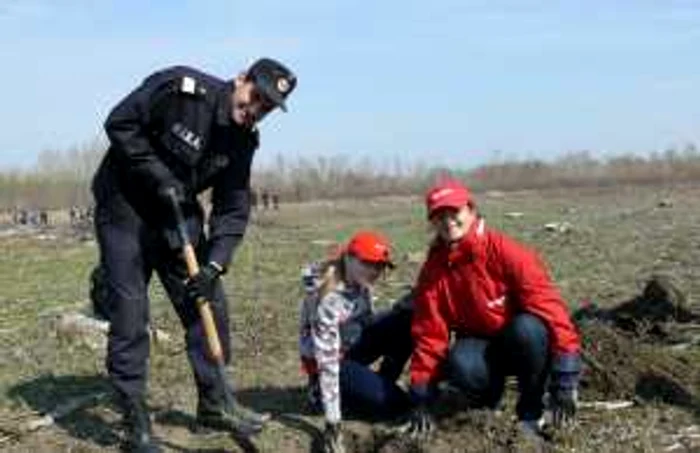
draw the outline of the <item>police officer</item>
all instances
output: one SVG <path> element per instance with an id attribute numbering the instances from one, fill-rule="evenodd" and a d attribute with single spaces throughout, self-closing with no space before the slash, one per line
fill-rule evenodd
<path id="1" fill-rule="evenodd" d="M 224 390 L 216 376 L 216 366 L 208 360 L 207 344 L 194 302 L 200 295 L 211 301 L 226 361 L 230 360 L 227 305 L 219 277 L 225 273 L 233 252 L 243 237 L 249 217 L 250 204 L 249 185 L 251 165 L 258 142 L 256 124 L 277 107 L 286 110 L 285 101 L 296 85 L 296 76 L 276 60 L 262 58 L 229 82 L 187 67 L 172 67 L 153 74 L 113 108 L 104 125 L 111 145 L 94 178 L 92 188 L 95 199 L 95 225 L 101 255 L 100 259 L 108 289 L 110 326 L 106 364 L 119 401 L 124 411 L 127 450 L 138 452 L 160 452 L 152 438 L 145 397 L 149 350 L 147 286 L 153 271 L 157 273 L 186 331 L 186 348 L 198 392 L 196 427 L 251 432 L 259 431 L 269 416 L 253 412 L 237 403 L 231 407 L 224 404 Z M 202 264 L 200 273 L 189 281 L 179 252 L 182 245 L 179 241 L 169 196 L 173 189 L 185 217 L 188 230 Z M 212 208 L 207 238 L 203 232 L 203 211 L 195 195 L 212 187 Z"/>

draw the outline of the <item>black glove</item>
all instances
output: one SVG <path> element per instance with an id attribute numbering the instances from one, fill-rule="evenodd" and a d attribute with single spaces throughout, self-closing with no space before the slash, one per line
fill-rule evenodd
<path id="1" fill-rule="evenodd" d="M 426 385 L 411 386 L 410 395 L 414 407 L 409 414 L 407 422 L 399 427 L 399 434 L 408 437 L 412 439 L 421 441 L 428 439 L 434 430 L 434 422 L 427 409 L 427 405 L 431 398 L 430 386 Z"/>
<path id="2" fill-rule="evenodd" d="M 215 287 L 218 277 L 223 274 L 223 268 L 216 263 L 211 262 L 206 265 L 201 267 L 198 274 L 187 280 L 185 289 L 188 297 L 192 300 L 196 300 L 199 298 L 203 298 L 209 301 L 213 300 Z"/>
<path id="3" fill-rule="evenodd" d="M 163 207 L 167 209 L 172 212 L 172 207 L 173 201 L 181 206 L 185 203 L 186 199 L 183 186 L 179 183 L 159 187 L 156 194 Z"/>
<path id="4" fill-rule="evenodd" d="M 327 421 L 323 435 L 323 453 L 346 453 L 342 434 L 341 423 L 328 423 Z"/>
<path id="5" fill-rule="evenodd" d="M 577 353 L 560 355 L 554 359 L 552 366 L 550 382 L 550 402 L 553 419 L 553 423 L 555 427 L 561 427 L 570 424 L 574 421 L 577 409 L 578 399 L 578 384 L 581 366 L 580 355 Z"/>
<path id="6" fill-rule="evenodd" d="M 398 433 L 411 439 L 421 441 L 428 439 L 435 429 L 433 420 L 427 410 L 424 406 L 418 406 L 412 410 L 408 416 L 408 421 L 399 427 Z"/>

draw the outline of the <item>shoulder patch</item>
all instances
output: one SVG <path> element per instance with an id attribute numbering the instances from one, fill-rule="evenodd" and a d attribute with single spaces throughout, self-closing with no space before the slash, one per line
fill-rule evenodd
<path id="1" fill-rule="evenodd" d="M 184 76 L 181 81 L 180 90 L 181 92 L 189 94 L 195 94 L 196 90 L 196 86 L 197 84 L 195 79 L 189 76 Z"/>

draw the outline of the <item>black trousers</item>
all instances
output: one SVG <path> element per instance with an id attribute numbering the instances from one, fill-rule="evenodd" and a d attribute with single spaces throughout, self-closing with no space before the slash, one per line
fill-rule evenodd
<path id="1" fill-rule="evenodd" d="M 379 417 L 392 417 L 402 414 L 410 408 L 410 399 L 407 393 L 396 384 L 412 352 L 411 324 L 412 310 L 391 310 L 376 316 L 372 323 L 364 329 L 358 342 L 347 351 L 340 365 L 340 387 L 342 398 L 342 408 L 351 412 Z M 369 366 L 381 357 L 381 365 L 376 373 Z"/>
<path id="2" fill-rule="evenodd" d="M 186 297 L 184 282 L 187 277 L 186 268 L 178 250 L 173 250 L 165 240 L 160 230 L 149 227 L 119 192 L 112 189 L 107 192 L 96 191 L 95 225 L 100 252 L 100 263 L 104 271 L 108 301 L 110 326 L 106 364 L 112 382 L 120 397 L 139 398 L 145 394 L 148 369 L 149 348 L 150 344 L 148 335 L 149 313 L 148 285 L 154 271 L 158 276 L 184 328 L 187 353 L 199 394 L 200 402 L 215 404 L 221 400 L 223 390 L 216 375 L 216 366 L 209 360 L 206 339 L 194 302 Z M 215 298 L 211 302 L 226 362 L 230 361 L 229 319 L 226 299 L 220 281 L 215 289 Z M 203 240 L 201 214 L 187 218 L 191 240 L 201 255 Z"/>

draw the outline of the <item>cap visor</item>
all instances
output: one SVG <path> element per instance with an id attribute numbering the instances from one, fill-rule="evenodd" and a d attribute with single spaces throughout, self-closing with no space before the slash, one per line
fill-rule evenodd
<path id="1" fill-rule="evenodd" d="M 428 218 L 432 218 L 435 214 L 441 210 L 446 209 L 459 209 L 466 205 L 466 203 L 460 203 L 447 201 L 445 202 L 439 203 L 435 205 L 430 208 L 428 214 Z"/>
<path id="2" fill-rule="evenodd" d="M 269 86 L 265 85 L 261 86 L 259 85 L 258 87 L 261 93 L 270 101 L 276 106 L 280 107 L 283 111 L 287 112 L 287 109 L 284 97 L 275 90 Z"/>

